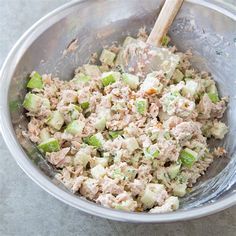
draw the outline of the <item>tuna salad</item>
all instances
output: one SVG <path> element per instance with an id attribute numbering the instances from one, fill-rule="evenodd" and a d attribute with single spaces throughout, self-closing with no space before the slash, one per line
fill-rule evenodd
<path id="1" fill-rule="evenodd" d="M 215 158 L 225 154 L 224 148 L 218 147 L 211 149 L 207 142 L 209 138 L 218 139 L 223 139 L 228 130 L 227 126 L 221 120 L 227 105 L 227 98 L 220 98 L 215 82 L 209 73 L 196 71 L 190 64 L 191 52 L 183 53 L 179 52 L 173 47 L 168 46 L 167 37 L 163 42 L 163 46 L 157 56 L 162 60 L 160 68 L 146 74 L 135 72 L 130 67 L 128 71 L 120 63 L 121 54 L 127 56 L 131 48 L 126 48 L 127 41 L 133 41 L 132 37 L 127 37 L 122 47 L 113 45 L 104 49 L 99 57 L 94 56 L 90 63 L 79 67 L 75 71 L 74 77 L 69 81 L 64 81 L 49 74 L 40 75 L 37 71 L 32 73 L 27 84 L 28 92 L 25 97 L 23 104 L 29 119 L 28 128 L 24 135 L 32 141 L 50 164 L 54 166 L 57 171 L 56 178 L 74 193 L 103 206 L 120 210 L 141 212 L 160 213 L 175 211 L 179 208 L 179 199 L 189 192 L 200 176 L 202 176 Z M 174 64 L 164 58 L 166 53 L 176 59 Z M 140 34 L 138 40 L 141 44 L 145 39 L 145 35 Z"/>

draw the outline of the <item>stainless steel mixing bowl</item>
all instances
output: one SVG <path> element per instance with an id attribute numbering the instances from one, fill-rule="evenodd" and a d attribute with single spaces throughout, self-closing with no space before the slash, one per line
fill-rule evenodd
<path id="1" fill-rule="evenodd" d="M 52 73 L 63 79 L 71 78 L 73 71 L 77 66 L 86 62 L 92 52 L 100 52 L 103 46 L 116 41 L 121 42 L 127 34 L 136 35 L 139 28 L 145 25 L 149 31 L 155 20 L 163 1 L 157 0 L 113 0 L 109 1 L 103 0 L 91 0 L 89 1 L 74 1 L 60 8 L 43 18 L 24 34 L 12 50 L 5 62 L 1 71 L 0 88 L 0 115 L 2 134 L 4 139 L 14 158 L 27 175 L 48 192 L 64 202 L 85 212 L 110 219 L 132 222 L 166 222 L 190 219 L 214 213 L 231 206 L 236 203 L 236 158 L 235 154 L 236 144 L 235 134 L 236 130 L 235 94 L 236 86 L 235 80 L 236 68 L 236 15 L 234 11 L 230 12 L 206 1 L 192 0 L 185 1 L 181 10 L 171 28 L 169 33 L 178 49 L 184 51 L 191 48 L 194 55 L 192 62 L 198 68 L 212 72 L 218 84 L 221 94 L 230 96 L 229 107 L 225 118 L 231 130 L 222 144 L 228 150 L 228 157 L 216 160 L 207 173 L 205 177 L 201 179 L 190 194 L 181 200 L 180 210 L 166 214 L 131 213 L 108 209 L 74 195 L 64 188 L 54 177 L 54 170 L 44 160 L 32 143 L 22 137 L 21 132 L 26 126 L 26 120 L 23 110 L 20 105 L 26 92 L 25 83 L 28 73 L 34 70 L 44 73 Z M 76 51 L 65 55 L 63 52 L 67 46 L 74 39 L 78 39 L 79 47 Z"/>

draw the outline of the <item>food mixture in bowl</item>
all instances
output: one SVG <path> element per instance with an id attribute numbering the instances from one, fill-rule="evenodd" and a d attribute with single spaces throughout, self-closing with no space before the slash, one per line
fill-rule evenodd
<path id="1" fill-rule="evenodd" d="M 167 37 L 163 42 L 163 52 L 170 52 L 179 59 L 177 64 L 169 70 L 168 61 L 164 60 L 160 70 L 151 72 L 144 76 L 138 73 L 124 71 L 119 59 L 121 54 L 129 53 L 126 48 L 127 42 L 135 39 L 128 37 L 125 41 L 123 47 L 112 46 L 103 50 L 99 58 L 101 63 L 87 64 L 76 69 L 74 77 L 69 81 L 63 81 L 50 75 L 41 75 L 35 71 L 31 74 L 27 87 L 30 91 L 26 95 L 23 105 L 29 118 L 28 131 L 24 133 L 38 148 L 45 156 L 46 160 L 58 170 L 57 178 L 68 188 L 75 193 L 106 207 L 129 211 L 148 211 L 152 213 L 160 213 L 173 211 L 179 208 L 179 197 L 183 197 L 191 188 L 200 176 L 204 174 L 208 167 L 215 158 L 225 154 L 225 149 L 220 146 L 211 151 L 207 143 L 208 138 L 223 139 L 228 129 L 226 125 L 220 121 L 226 108 L 228 98 L 220 98 L 215 83 L 210 74 L 194 70 L 189 61 L 191 54 L 178 52 L 174 47 L 167 47 Z M 145 40 L 145 34 L 140 34 L 139 40 Z M 158 56 L 162 58 L 161 52 Z"/>

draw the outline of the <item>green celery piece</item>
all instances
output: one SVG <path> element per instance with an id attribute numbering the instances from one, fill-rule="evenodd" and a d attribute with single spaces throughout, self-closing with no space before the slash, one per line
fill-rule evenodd
<path id="1" fill-rule="evenodd" d="M 164 136 L 165 139 L 169 140 L 171 138 L 170 133 L 171 132 L 165 131 Z"/>
<path id="2" fill-rule="evenodd" d="M 172 77 L 173 80 L 177 83 L 178 83 L 183 80 L 184 76 L 184 74 L 178 69 L 176 69 Z"/>
<path id="3" fill-rule="evenodd" d="M 150 150 L 150 148 L 146 148 L 144 152 L 145 157 L 149 158 L 154 159 L 158 157 L 160 153 L 159 150 L 155 150 L 155 151 Z"/>
<path id="4" fill-rule="evenodd" d="M 50 117 L 47 122 L 48 125 L 57 130 L 60 130 L 62 127 L 64 123 L 64 117 L 62 113 L 58 111 L 54 111 Z"/>
<path id="5" fill-rule="evenodd" d="M 41 130 L 40 133 L 40 138 L 42 142 L 49 140 L 51 137 L 51 136 L 47 129 L 46 130 L 45 128 Z"/>
<path id="6" fill-rule="evenodd" d="M 81 82 L 85 83 L 90 81 L 91 80 L 91 76 L 86 75 L 82 73 L 78 73 L 80 74 L 76 74 L 74 78 L 76 82 Z"/>
<path id="7" fill-rule="evenodd" d="M 35 113 L 39 111 L 41 106 L 43 102 L 43 98 L 42 98 L 39 96 L 31 93 L 27 93 L 24 100 L 23 105 L 23 107 L 27 110 L 31 112 L 35 112 Z"/>
<path id="8" fill-rule="evenodd" d="M 182 150 L 180 153 L 180 159 L 182 164 L 188 167 L 192 167 L 193 165 L 196 161 L 197 160 L 195 156 L 191 153 L 185 149 L 186 150 Z"/>
<path id="9" fill-rule="evenodd" d="M 60 150 L 59 140 L 58 142 L 58 140 L 54 138 L 52 138 L 48 139 L 47 141 L 45 141 L 38 145 L 38 149 L 42 152 L 44 153 L 49 152 L 49 153 L 52 152 L 56 152 Z"/>
<path id="10" fill-rule="evenodd" d="M 82 113 L 82 107 L 79 105 L 71 104 L 69 105 L 70 107 L 70 111 L 71 113 L 75 112 L 75 111 L 80 113 L 81 111 Z"/>
<path id="11" fill-rule="evenodd" d="M 51 107 L 50 102 L 47 98 L 43 98 L 42 104 L 42 108 L 43 107 L 50 109 L 50 105 Z"/>
<path id="12" fill-rule="evenodd" d="M 123 73 L 125 74 L 122 74 L 123 82 L 128 85 L 131 89 L 137 89 L 137 88 L 139 84 L 139 77 L 132 74 L 127 73 Z"/>
<path id="13" fill-rule="evenodd" d="M 140 99 L 138 100 L 137 100 L 135 104 L 136 106 L 137 112 L 141 114 L 142 115 L 146 114 L 147 110 L 147 100 L 145 99 Z"/>
<path id="14" fill-rule="evenodd" d="M 98 148 L 102 147 L 102 143 L 101 142 L 97 137 L 96 135 L 92 135 L 92 136 L 85 138 L 84 137 L 84 142 L 91 146 L 93 146 L 97 148 Z"/>
<path id="15" fill-rule="evenodd" d="M 113 139 L 114 139 L 123 134 L 123 131 L 109 131 L 109 136 Z"/>
<path id="16" fill-rule="evenodd" d="M 88 103 L 90 102 L 84 102 L 80 104 L 81 108 L 84 110 L 88 109 L 90 104 Z"/>
<path id="17" fill-rule="evenodd" d="M 83 129 L 85 124 L 83 124 L 85 123 L 77 120 L 72 121 L 70 124 L 69 123 L 65 131 L 68 133 L 73 134 L 71 135 L 76 135 L 81 133 Z"/>
<path id="18" fill-rule="evenodd" d="M 93 135 L 93 136 L 90 137 L 89 142 L 90 145 L 100 148 L 102 146 L 100 141 L 101 140 L 97 139 L 97 137 Z"/>
<path id="19" fill-rule="evenodd" d="M 113 74 L 110 74 L 106 76 L 101 78 L 103 86 L 105 87 L 116 82 L 116 80 Z"/>
<path id="20" fill-rule="evenodd" d="M 175 184 L 173 187 L 173 194 L 174 196 L 183 197 L 186 193 L 187 184 L 185 183 L 181 183 L 183 184 Z"/>
<path id="21" fill-rule="evenodd" d="M 79 105 L 71 104 L 69 106 L 69 115 L 70 113 L 71 120 L 75 120 L 78 119 L 79 115 L 83 110 Z"/>
<path id="22" fill-rule="evenodd" d="M 76 165 L 80 164 L 84 167 L 86 167 L 87 163 L 88 164 L 90 158 L 90 154 L 89 156 L 86 152 L 83 152 L 83 149 L 80 149 L 79 153 L 78 151 L 74 159 L 74 164 Z"/>
<path id="23" fill-rule="evenodd" d="M 163 36 L 161 43 L 162 46 L 167 46 L 169 44 L 170 40 L 170 38 L 169 37 L 165 35 L 166 36 Z"/>
<path id="24" fill-rule="evenodd" d="M 213 103 L 215 103 L 219 102 L 219 97 L 217 93 L 209 93 L 211 92 L 207 93 L 208 95 L 208 96 Z"/>
<path id="25" fill-rule="evenodd" d="M 37 72 L 34 72 L 30 77 L 30 79 L 28 83 L 27 84 L 27 88 L 28 88 L 35 89 L 33 88 L 42 89 L 43 87 L 43 83 L 41 75 Z"/>
<path id="26" fill-rule="evenodd" d="M 100 61 L 105 64 L 110 65 L 110 66 L 113 65 L 114 60 L 116 56 L 116 54 L 106 49 L 103 49 L 103 50 L 100 57 Z"/>

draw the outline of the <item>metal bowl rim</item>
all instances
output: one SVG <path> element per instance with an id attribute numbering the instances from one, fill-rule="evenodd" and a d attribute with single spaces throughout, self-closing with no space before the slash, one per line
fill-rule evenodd
<path id="1" fill-rule="evenodd" d="M 87 0 L 75 0 L 64 5 L 54 10 L 42 18 L 26 31 L 17 42 L 8 55 L 4 63 L 0 72 L 0 129 L 5 142 L 12 155 L 18 164 L 29 177 L 43 189 L 58 199 L 84 212 L 108 219 L 136 223 L 140 222 L 147 223 L 160 223 L 194 219 L 215 213 L 232 206 L 236 204 L 236 192 L 225 198 L 226 199 L 219 200 L 206 206 L 202 206 L 196 209 L 182 210 L 171 213 L 160 214 L 134 213 L 114 210 L 100 206 L 91 202 L 85 201 L 64 191 L 51 182 L 47 176 L 42 174 L 42 172 L 32 163 L 18 142 L 12 126 L 8 106 L 8 91 L 10 83 L 10 78 L 12 78 L 15 68 L 21 57 L 34 40 L 53 24 L 61 19 L 62 17 L 61 13 L 71 10 L 73 6 L 86 1 Z M 202 0 L 188 0 L 186 1 L 209 8 L 219 12 L 236 21 L 236 15 L 220 7 Z"/>

